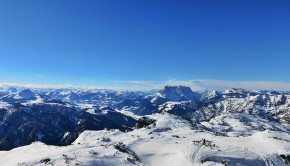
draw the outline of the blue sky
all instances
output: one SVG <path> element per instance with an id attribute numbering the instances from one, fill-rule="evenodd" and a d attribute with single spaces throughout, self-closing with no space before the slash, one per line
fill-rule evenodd
<path id="1" fill-rule="evenodd" d="M 290 0 L 279 1 L 237 0 L 188 0 L 182 1 L 174 0 L 88 0 L 84 1 L 76 0 L 51 0 L 47 1 L 31 0 L 2 0 L 0 4 L 0 56 L 1 60 L 0 71 L 0 82 L 5 83 L 49 85 L 61 85 L 68 84 L 82 86 L 114 87 L 119 86 L 146 87 L 156 87 L 174 81 L 174 84 L 185 84 L 189 82 L 207 82 L 198 88 L 222 88 L 214 85 L 208 86 L 209 82 L 220 81 L 222 85 L 231 82 L 230 86 L 252 88 L 259 88 L 261 81 L 266 82 L 265 88 L 289 88 L 290 55 Z M 243 81 L 256 86 L 244 86 Z"/>

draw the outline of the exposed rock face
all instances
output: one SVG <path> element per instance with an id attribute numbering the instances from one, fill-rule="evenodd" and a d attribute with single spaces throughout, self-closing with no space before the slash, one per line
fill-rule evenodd
<path id="1" fill-rule="evenodd" d="M 137 125 L 137 129 L 146 127 L 150 125 L 155 123 L 156 121 L 156 120 L 148 118 L 149 117 L 143 117 L 139 119 L 138 118 Z"/>
<path id="2" fill-rule="evenodd" d="M 199 96 L 199 94 L 192 91 L 189 87 L 183 86 L 165 86 L 164 89 L 160 90 L 159 93 L 162 97 L 170 101 L 183 101 L 197 99 Z"/>

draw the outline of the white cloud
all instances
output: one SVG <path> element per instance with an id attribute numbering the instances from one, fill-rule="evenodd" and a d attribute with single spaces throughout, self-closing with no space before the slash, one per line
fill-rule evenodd
<path id="1" fill-rule="evenodd" d="M 42 78 L 40 79 L 47 78 L 47 76 L 40 74 L 35 74 L 35 77 Z"/>
<path id="2" fill-rule="evenodd" d="M 130 90 L 146 90 L 159 89 L 163 87 L 164 86 L 162 82 L 164 81 L 152 81 L 136 80 L 130 80 L 126 81 L 118 80 L 112 80 L 112 82 L 119 84 L 121 84 L 123 88 Z"/>
<path id="3" fill-rule="evenodd" d="M 92 88 L 90 89 L 102 88 L 100 87 L 83 86 L 78 86 L 70 84 L 61 84 L 57 85 L 41 84 L 25 84 L 9 83 L 0 83 L 0 87 L 10 87 L 8 86 L 18 87 L 35 88 L 84 88 L 89 89 Z"/>
<path id="4" fill-rule="evenodd" d="M 176 85 L 174 86 L 182 85 L 191 87 L 194 90 L 203 90 L 207 89 L 212 90 L 223 90 L 231 88 L 241 88 L 249 90 L 258 89 L 267 90 L 290 91 L 290 82 L 276 81 L 240 81 L 218 80 L 205 79 L 189 80 L 180 80 L 170 79 L 172 80 L 158 81 L 152 81 L 132 80 L 126 81 L 114 80 L 108 84 L 114 83 L 118 85 L 112 86 L 105 86 L 107 85 L 101 86 L 102 85 L 94 86 L 83 86 L 68 84 L 49 85 L 47 84 L 27 84 L 5 83 L 0 83 L 0 87 L 7 86 L 14 86 L 32 88 L 70 88 L 91 89 L 103 89 L 126 90 L 145 90 L 160 89 L 166 85 Z"/>
<path id="5" fill-rule="evenodd" d="M 187 86 L 191 87 L 194 90 L 206 90 L 204 89 L 212 90 L 223 90 L 231 88 L 241 88 L 249 90 L 259 89 L 266 90 L 290 91 L 290 82 L 276 81 L 242 81 L 220 80 L 204 79 L 188 80 L 181 80 L 169 79 L 171 80 L 161 81 L 115 81 L 113 82 L 127 83 L 129 87 L 131 85 L 139 86 L 142 90 L 142 88 L 149 89 L 157 89 L 161 88 L 166 85 L 171 85 L 176 86 L 180 85 Z"/>
<path id="6" fill-rule="evenodd" d="M 84 86 L 69 84 L 60 84 L 56 85 L 42 84 L 26 84 L 8 83 L 0 83 L 0 87 L 12 87 L 29 88 L 51 88 L 55 89 L 64 88 L 69 88 L 84 89 L 88 89 L 86 90 L 93 89 L 104 89 L 121 90 L 129 90 L 133 91 L 144 90 L 151 90 L 152 88 L 152 86 L 141 86 L 137 85 L 123 86 Z M 154 87 L 153 89 L 155 89 Z"/>
<path id="7" fill-rule="evenodd" d="M 174 80 L 172 81 L 168 81 L 169 85 L 177 85 L 177 84 L 190 86 L 192 89 L 197 90 L 202 90 L 206 89 L 213 90 L 223 90 L 231 88 L 241 88 L 249 90 L 257 89 L 268 90 L 269 90 L 290 91 L 290 82 L 274 81 L 239 81 L 219 80 L 213 80 L 201 79 L 199 80 L 179 81 Z"/>

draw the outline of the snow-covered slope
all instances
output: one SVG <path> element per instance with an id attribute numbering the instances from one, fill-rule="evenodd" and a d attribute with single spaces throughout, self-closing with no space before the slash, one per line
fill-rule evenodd
<path id="1" fill-rule="evenodd" d="M 47 146 L 41 143 L 36 143 L 23 147 L 18 148 L 5 152 L 0 152 L 0 165 L 43 165 L 44 163 L 54 165 L 144 165 L 157 166 L 180 165 L 188 166 L 201 165 L 268 165 L 281 166 L 286 165 L 281 156 L 290 154 L 290 134 L 284 131 L 258 130 L 253 130 L 253 132 L 249 132 L 247 136 L 235 135 L 230 134 L 227 136 L 217 135 L 216 133 L 203 129 L 197 129 L 202 127 L 193 126 L 187 121 L 177 116 L 165 113 L 166 114 L 156 114 L 148 116 L 157 120 L 156 124 L 145 128 L 139 129 L 129 132 L 122 132 L 118 130 L 84 131 L 72 145 L 64 147 Z M 223 117 L 239 126 L 239 123 L 233 122 L 236 117 L 228 116 Z M 278 124 L 274 124 L 280 128 L 284 128 Z M 17 160 L 14 159 L 17 155 Z M 209 127 L 206 123 L 205 126 Z"/>

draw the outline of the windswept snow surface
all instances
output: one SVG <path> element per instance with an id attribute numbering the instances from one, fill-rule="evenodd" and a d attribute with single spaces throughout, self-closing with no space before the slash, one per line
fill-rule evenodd
<path id="1" fill-rule="evenodd" d="M 122 132 L 118 130 L 85 131 L 77 138 L 73 144 L 65 147 L 50 146 L 37 142 L 27 146 L 16 148 L 10 151 L 0 151 L 0 166 L 29 165 L 68 165 L 95 165 L 99 166 L 116 165 L 130 165 L 171 166 L 189 166 L 230 165 L 241 165 L 281 166 L 286 165 L 280 156 L 282 154 L 286 155 L 290 154 L 290 143 L 289 126 L 282 126 L 281 124 L 273 122 L 269 123 L 265 120 L 258 119 L 254 116 L 237 114 L 224 114 L 216 117 L 208 122 L 203 122 L 194 126 L 186 120 L 174 115 L 166 113 L 149 115 L 148 117 L 157 120 L 156 123 L 146 128 L 136 129 L 130 132 Z"/>

